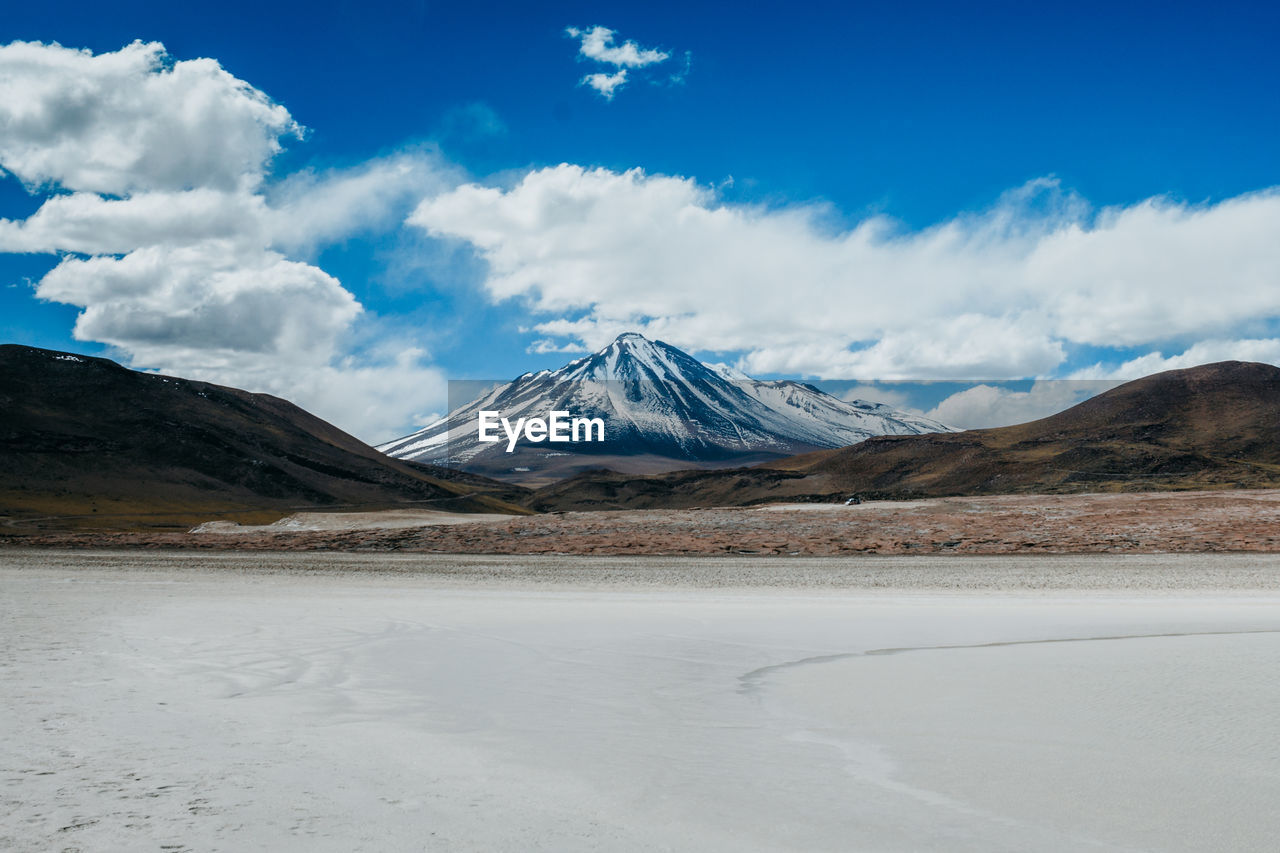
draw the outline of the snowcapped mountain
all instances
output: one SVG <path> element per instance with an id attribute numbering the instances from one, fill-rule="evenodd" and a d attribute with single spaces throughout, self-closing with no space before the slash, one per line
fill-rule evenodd
<path id="1" fill-rule="evenodd" d="M 842 401 L 807 384 L 791 381 L 759 381 L 722 366 L 704 364 L 673 346 L 628 332 L 600 351 L 555 370 L 526 374 L 492 389 L 444 419 L 410 435 L 381 445 L 378 449 L 396 458 L 464 468 L 480 473 L 530 481 L 552 479 L 597 466 L 638 473 L 696 467 L 725 467 L 766 461 L 813 450 L 847 446 L 872 436 L 952 431 L 940 423 L 878 403 Z M 604 442 L 532 443 L 522 439 L 509 454 L 506 440 L 483 444 L 477 437 L 480 411 L 496 411 L 513 424 L 520 418 L 544 418 L 556 410 L 605 422 Z"/>

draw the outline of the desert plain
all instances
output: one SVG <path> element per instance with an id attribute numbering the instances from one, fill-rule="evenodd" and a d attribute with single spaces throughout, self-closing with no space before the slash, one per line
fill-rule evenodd
<path id="1" fill-rule="evenodd" d="M 257 526 L 212 520 L 188 529 L 167 531 L 154 528 L 129 531 L 77 529 L 77 525 L 114 521 L 108 517 L 0 518 L 0 546 L 133 547 L 215 550 L 315 550 L 471 554 L 635 556 L 731 556 L 735 555 L 842 556 L 865 554 L 1000 554 L 1280 552 L 1280 489 L 1223 489 L 1213 490 L 951 497 L 867 502 L 850 506 L 837 503 L 776 503 L 745 507 L 560 512 L 518 516 L 492 513 L 451 513 L 427 508 L 369 512 L 296 512 Z"/>

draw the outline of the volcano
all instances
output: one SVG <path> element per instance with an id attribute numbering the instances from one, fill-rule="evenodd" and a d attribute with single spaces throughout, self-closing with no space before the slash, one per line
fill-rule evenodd
<path id="1" fill-rule="evenodd" d="M 769 462 L 798 454 L 848 446 L 879 435 L 911 435 L 953 431 L 941 423 L 876 402 L 841 400 L 802 382 L 756 380 L 724 366 L 705 364 L 672 345 L 627 332 L 597 352 L 556 369 L 525 374 L 508 383 L 495 385 L 439 422 L 377 448 L 396 458 L 459 468 L 479 474 L 533 484 L 550 482 L 590 469 L 603 468 L 630 473 L 649 473 L 692 468 L 724 468 Z M 554 445 L 521 441 L 508 453 L 506 440 L 488 444 L 478 439 L 479 412 L 496 411 L 514 423 L 519 417 L 545 417 L 554 410 L 603 421 L 605 440 Z"/>

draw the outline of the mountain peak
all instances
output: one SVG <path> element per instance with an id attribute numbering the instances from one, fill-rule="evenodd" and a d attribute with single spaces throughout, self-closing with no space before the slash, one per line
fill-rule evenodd
<path id="1" fill-rule="evenodd" d="M 544 474 L 555 469 L 561 476 L 604 464 L 640 472 L 695 466 L 740 465 L 812 450 L 845 446 L 875 435 L 947 431 L 945 425 L 903 412 L 847 403 L 801 383 L 758 381 L 720 366 L 708 366 L 672 345 L 628 331 L 597 352 L 575 360 L 557 370 L 527 374 L 450 413 L 447 419 L 378 448 L 398 458 L 467 466 L 466 470 L 502 476 Z M 516 448 L 481 442 L 476 436 L 479 411 L 496 411 L 513 422 L 520 417 L 543 417 L 552 410 L 571 412 L 575 417 L 598 418 L 605 423 L 608 440 L 596 445 L 551 448 L 532 443 Z"/>
<path id="2" fill-rule="evenodd" d="M 612 343 L 601 352 L 616 347 L 620 349 L 631 350 L 659 349 L 670 346 L 659 341 L 652 340 L 637 332 L 624 332 L 616 337 Z"/>

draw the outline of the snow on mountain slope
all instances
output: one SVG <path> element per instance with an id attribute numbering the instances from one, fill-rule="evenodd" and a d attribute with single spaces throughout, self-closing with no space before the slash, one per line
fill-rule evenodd
<path id="1" fill-rule="evenodd" d="M 595 457 L 609 456 L 614 467 L 619 456 L 662 458 L 699 466 L 775 458 L 816 449 L 846 446 L 876 435 L 951 431 L 943 424 L 878 403 L 842 401 L 809 385 L 792 381 L 760 381 L 722 366 L 705 365 L 675 347 L 628 332 L 603 349 L 556 370 L 522 375 L 510 383 L 497 386 L 433 425 L 379 447 L 385 454 L 404 459 L 495 471 L 518 462 L 523 469 L 538 464 L 538 459 L 580 454 Z M 506 441 L 490 444 L 477 441 L 478 412 L 495 410 L 513 423 L 520 417 L 545 417 L 555 409 L 583 417 L 600 417 L 605 423 L 606 442 L 526 446 L 522 439 L 519 457 L 506 453 Z"/>

